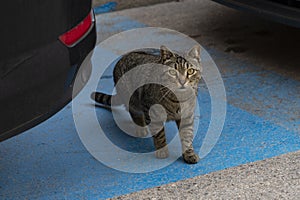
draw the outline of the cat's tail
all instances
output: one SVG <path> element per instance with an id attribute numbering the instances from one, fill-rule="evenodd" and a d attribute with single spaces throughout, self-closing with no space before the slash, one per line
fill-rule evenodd
<path id="1" fill-rule="evenodd" d="M 100 106 L 104 107 L 108 108 L 106 107 L 110 108 L 112 103 L 111 100 L 113 96 L 114 95 L 110 95 L 98 92 L 93 92 L 91 95 L 91 99 L 92 99 L 96 102 L 100 104 Z M 117 101 L 118 102 L 114 102 L 114 106 L 117 106 L 123 104 L 121 103 Z"/>
<path id="2" fill-rule="evenodd" d="M 98 92 L 93 92 L 91 95 L 91 99 L 92 99 L 96 102 L 107 107 L 111 107 L 111 101 L 112 95 L 110 95 Z"/>

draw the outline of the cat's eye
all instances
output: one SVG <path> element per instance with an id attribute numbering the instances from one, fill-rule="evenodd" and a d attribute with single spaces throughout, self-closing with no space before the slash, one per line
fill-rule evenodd
<path id="1" fill-rule="evenodd" d="M 190 69 L 189 68 L 187 72 L 189 76 L 190 75 L 191 75 L 195 73 L 195 69 L 191 68 Z"/>
<path id="2" fill-rule="evenodd" d="M 169 72 L 169 74 L 173 76 L 177 75 L 177 71 L 173 69 L 170 69 Z"/>

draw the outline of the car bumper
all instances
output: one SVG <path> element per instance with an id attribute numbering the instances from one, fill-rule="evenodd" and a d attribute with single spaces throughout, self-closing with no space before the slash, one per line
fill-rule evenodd
<path id="1" fill-rule="evenodd" d="M 73 85 L 76 75 L 84 76 L 81 87 L 76 89 L 75 94 L 79 92 L 86 82 L 91 71 L 90 52 L 94 48 L 96 41 L 96 29 L 93 23 L 93 27 L 82 41 L 79 42 L 76 46 L 69 48 L 62 44 L 59 40 L 35 50 L 26 53 L 15 59 L 10 61 L 6 64 L 14 67 L 3 73 L 0 82 L 0 89 L 1 93 L 0 100 L 0 142 L 34 126 L 50 117 L 71 101 L 73 93 Z"/>
<path id="2" fill-rule="evenodd" d="M 285 24 L 299 28 L 300 28 L 300 8 L 291 6 L 288 6 L 288 4 L 284 4 L 285 1 L 281 1 L 282 3 L 275 2 L 271 0 L 216 0 L 212 0 L 214 1 L 232 8 L 248 12 L 254 13 L 260 16 Z"/>

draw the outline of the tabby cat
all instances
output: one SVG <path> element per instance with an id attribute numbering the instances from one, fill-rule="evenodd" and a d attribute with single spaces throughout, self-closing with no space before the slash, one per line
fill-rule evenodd
<path id="1" fill-rule="evenodd" d="M 121 100 L 125 98 L 120 98 L 119 104 L 125 104 L 126 109 L 128 110 L 133 120 L 137 126 L 136 133 L 139 137 L 145 137 L 148 133 L 148 129 L 144 128 L 151 123 L 149 130 L 153 138 L 156 150 L 155 154 L 157 158 L 167 158 L 169 154 L 166 139 L 163 119 L 168 121 L 172 120 L 176 122 L 179 132 L 182 146 L 183 158 L 186 163 L 193 164 L 199 162 L 199 157 L 194 151 L 193 144 L 193 129 L 194 115 L 198 85 L 201 78 L 202 68 L 200 60 L 200 46 L 196 45 L 183 56 L 171 51 L 166 46 L 161 46 L 159 54 L 150 53 L 142 50 L 131 52 L 123 56 L 116 64 L 113 73 L 115 86 L 123 75 L 133 69 L 137 69 L 132 78 L 127 78 L 122 88 L 116 87 L 117 95 L 121 96 L 130 93 L 130 87 L 132 88 L 139 82 L 135 81 L 140 77 L 144 82 L 146 78 L 151 84 L 146 84 L 133 91 L 128 106 Z M 112 106 L 112 99 L 115 95 L 109 95 L 97 92 L 93 92 L 90 97 L 104 107 Z M 164 107 L 166 115 L 166 119 L 161 118 L 161 112 L 150 109 L 154 104 L 158 104 Z M 154 79 L 164 82 L 164 84 L 154 84 Z M 138 66 L 148 65 L 148 67 L 137 68 Z"/>

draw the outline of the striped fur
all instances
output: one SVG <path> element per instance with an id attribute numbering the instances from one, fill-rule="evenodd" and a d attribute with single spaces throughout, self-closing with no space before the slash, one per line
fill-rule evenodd
<path id="1" fill-rule="evenodd" d="M 193 164 L 199 161 L 198 155 L 194 152 L 193 145 L 193 129 L 194 113 L 196 102 L 196 98 L 199 80 L 201 79 L 201 75 L 202 69 L 200 61 L 200 46 L 193 47 L 185 56 L 181 56 L 171 51 L 163 45 L 160 50 L 160 55 L 158 55 L 144 51 L 137 51 L 126 54 L 119 60 L 114 69 L 113 76 L 116 85 L 121 77 L 135 67 L 147 64 L 152 64 L 153 68 L 148 69 L 143 69 L 137 73 L 134 77 L 138 77 L 143 75 L 143 79 L 152 80 L 157 78 L 154 72 L 159 71 L 159 64 L 169 67 L 169 71 L 165 72 L 160 78 L 166 82 L 168 87 L 156 84 L 147 84 L 136 90 L 130 98 L 129 104 L 126 108 L 129 112 L 134 122 L 138 125 L 137 134 L 140 138 L 147 135 L 147 128 L 142 128 L 151 123 L 149 130 L 152 135 L 156 152 L 155 154 L 157 158 L 164 158 L 168 157 L 168 150 L 164 127 L 164 122 L 161 115 L 161 112 L 149 109 L 154 105 L 159 104 L 164 107 L 167 115 L 167 121 L 173 120 L 176 121 L 179 131 L 182 147 L 183 158 L 186 163 Z M 111 106 L 111 100 L 112 96 L 94 91 L 90 97 L 105 107 Z M 121 96 L 130 93 L 130 88 L 134 88 L 136 83 L 129 79 L 122 88 L 116 88 L 117 94 Z M 170 88 L 180 91 L 187 91 L 189 87 L 193 97 L 179 101 L 178 96 L 171 92 Z"/>
<path id="2" fill-rule="evenodd" d="M 98 92 L 94 92 L 91 94 L 91 98 L 96 102 L 107 106 L 111 106 L 111 101 L 112 95 L 108 95 L 103 93 Z"/>

